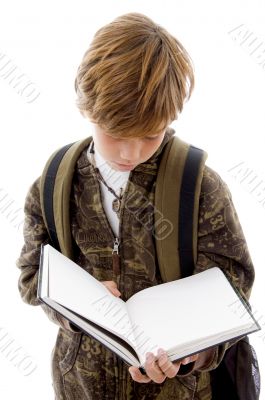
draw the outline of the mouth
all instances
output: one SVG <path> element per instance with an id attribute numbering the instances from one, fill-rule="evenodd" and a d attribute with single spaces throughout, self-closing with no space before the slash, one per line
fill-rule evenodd
<path id="1" fill-rule="evenodd" d="M 131 169 L 135 168 L 136 164 L 123 164 L 115 162 L 114 163 L 119 169 L 126 170 L 133 170 Z"/>

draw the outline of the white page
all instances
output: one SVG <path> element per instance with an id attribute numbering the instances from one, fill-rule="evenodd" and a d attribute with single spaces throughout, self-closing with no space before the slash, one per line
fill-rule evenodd
<path id="1" fill-rule="evenodd" d="M 127 308 L 132 321 L 136 324 L 139 332 L 143 332 L 147 342 L 147 347 L 144 351 L 153 351 L 155 354 L 159 347 L 166 349 L 170 349 L 187 342 L 192 342 L 196 341 L 200 338 L 208 337 L 222 331 L 231 330 L 237 327 L 247 325 L 252 326 L 253 322 L 229 282 L 219 268 L 212 268 L 206 271 L 187 278 L 152 287 L 139 292 L 130 298 L 127 302 Z M 244 312 L 236 312 L 233 303 L 241 306 Z"/>
<path id="2" fill-rule="evenodd" d="M 135 344 L 132 333 L 131 323 L 127 313 L 126 304 L 123 300 L 111 294 L 109 290 L 101 283 L 86 271 L 69 259 L 47 244 L 44 248 L 44 260 L 48 255 L 49 279 L 49 297 L 56 302 L 90 320 L 98 324 L 112 332 L 117 334 L 121 337 L 126 339 L 131 345 Z"/>

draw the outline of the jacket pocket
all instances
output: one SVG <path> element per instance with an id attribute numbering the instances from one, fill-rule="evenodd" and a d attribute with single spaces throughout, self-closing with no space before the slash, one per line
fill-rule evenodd
<path id="1" fill-rule="evenodd" d="M 59 362 L 59 367 L 63 376 L 69 372 L 73 367 L 79 350 L 82 337 L 83 333 L 82 332 L 74 333 L 64 331 L 64 335 L 66 335 L 65 340 L 66 340 L 65 345 L 63 348 L 64 352 L 61 355 L 61 359 Z"/>

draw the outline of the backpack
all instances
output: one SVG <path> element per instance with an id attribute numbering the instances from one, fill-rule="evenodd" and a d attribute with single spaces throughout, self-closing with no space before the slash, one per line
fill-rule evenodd
<path id="1" fill-rule="evenodd" d="M 183 141 L 174 135 L 164 147 L 160 161 L 155 190 L 154 221 L 157 256 L 162 280 L 166 282 L 192 275 L 197 255 L 197 236 L 200 190 L 207 153 L 200 149 Z M 73 252 L 70 224 L 69 202 L 74 171 L 77 160 L 82 152 L 90 143 L 92 136 L 83 140 L 69 144 L 54 152 L 47 162 L 41 177 L 40 186 L 40 198 L 43 218 L 53 246 L 67 257 L 72 258 Z M 259 400 L 260 380 L 258 363 L 255 351 L 249 342 L 248 337 L 244 337 L 228 349 L 218 367 L 210 372 L 213 400 L 219 400 L 227 398 L 231 400 Z M 169 222 L 174 220 L 174 224 Z"/>

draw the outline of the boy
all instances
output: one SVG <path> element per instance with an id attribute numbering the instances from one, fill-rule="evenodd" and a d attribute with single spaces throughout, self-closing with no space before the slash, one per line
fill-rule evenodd
<path id="1" fill-rule="evenodd" d="M 75 83 L 77 95 L 77 105 L 82 115 L 94 123 L 93 141 L 81 154 L 77 162 L 73 181 L 70 206 L 71 218 L 71 230 L 75 246 L 75 262 L 107 286 L 112 293 L 126 300 L 140 290 L 162 282 L 157 261 L 153 234 L 143 223 L 146 213 L 150 214 L 154 200 L 154 193 L 159 161 L 165 145 L 175 132 L 169 126 L 182 110 L 184 102 L 190 97 L 194 84 L 192 64 L 188 54 L 182 45 L 164 29 L 142 14 L 131 13 L 119 17 L 99 30 L 96 34 L 79 67 Z M 229 344 L 221 345 L 178 362 L 171 363 L 162 350 L 157 354 L 149 354 L 145 363 L 146 376 L 136 368 L 127 366 L 124 362 L 94 339 L 85 335 L 65 319 L 45 305 L 40 304 L 50 319 L 60 326 L 52 358 L 52 376 L 57 400 L 120 399 L 177 399 L 188 400 L 195 399 L 208 400 L 212 398 L 209 371 L 218 366 Z M 198 255 L 195 273 L 217 265 L 227 272 L 244 297 L 249 297 L 254 278 L 254 272 L 244 236 L 234 208 L 229 190 L 216 172 L 205 165 L 201 189 L 198 234 Z M 21 271 L 19 289 L 23 300 L 32 305 L 40 305 L 36 295 L 40 248 L 41 244 L 49 242 L 40 206 L 39 178 L 30 189 L 25 202 L 25 244 L 17 263 Z M 119 248 L 120 262 L 120 273 L 118 277 L 113 276 L 112 251 Z M 128 210 L 141 210 L 137 214 Z M 132 195 L 136 188 L 137 198 Z"/>

